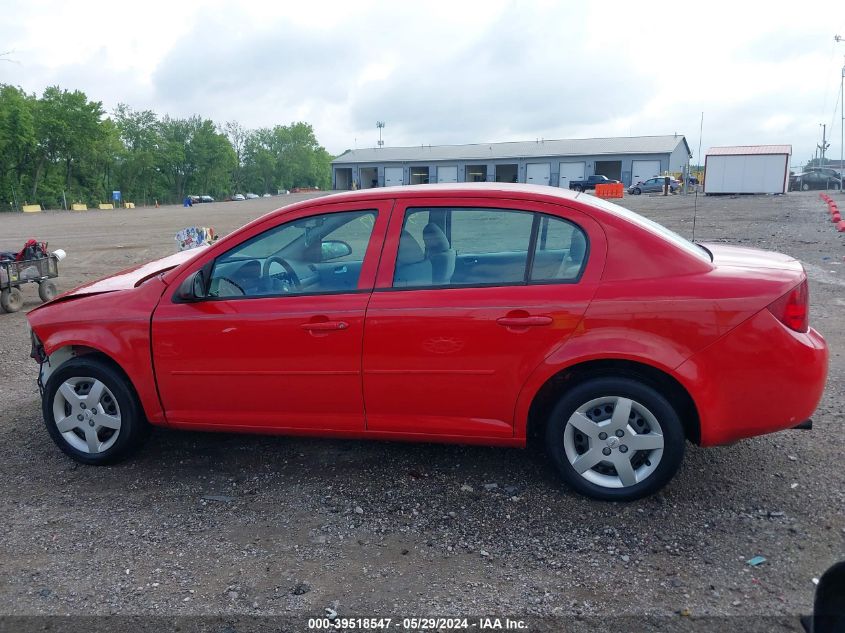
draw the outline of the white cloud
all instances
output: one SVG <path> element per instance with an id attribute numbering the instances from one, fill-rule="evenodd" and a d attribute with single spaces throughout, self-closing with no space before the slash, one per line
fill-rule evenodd
<path id="1" fill-rule="evenodd" d="M 53 84 L 81 89 L 110 109 L 120 101 L 179 117 L 197 113 L 219 122 L 236 119 L 250 128 L 305 119 L 314 125 L 320 140 L 331 152 L 376 144 L 376 120 L 386 120 L 385 138 L 389 145 L 477 142 L 534 138 L 684 133 L 696 150 L 701 111 L 705 121 L 703 145 L 765 143 L 793 143 L 795 164 L 811 157 L 822 123 L 831 124 L 845 44 L 833 45 L 833 34 L 845 35 L 845 9 L 832 0 L 801 7 L 793 4 L 722 2 L 677 6 L 634 6 L 626 2 L 581 3 L 496 1 L 403 3 L 360 0 L 353 2 L 314 2 L 148 1 L 143 4 L 7 0 L 0 32 L 0 50 L 11 50 L 14 63 L 0 62 L 0 80 L 36 93 Z M 838 117 L 830 154 L 838 156 Z"/>

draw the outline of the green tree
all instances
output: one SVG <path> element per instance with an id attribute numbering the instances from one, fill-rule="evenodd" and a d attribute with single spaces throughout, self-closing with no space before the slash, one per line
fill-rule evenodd
<path id="1" fill-rule="evenodd" d="M 160 144 L 156 165 L 167 182 L 171 193 L 178 199 L 184 198 L 188 181 L 195 173 L 196 167 L 192 162 L 188 150 L 188 146 L 192 136 L 193 126 L 191 121 L 187 119 L 175 119 L 165 116 L 159 125 L 160 135 Z"/>
<path id="2" fill-rule="evenodd" d="M 68 201 L 83 200 L 89 204 L 110 199 L 112 189 L 120 189 L 125 200 L 180 200 L 187 194 L 210 194 L 220 197 L 239 191 L 272 192 L 278 189 L 299 186 L 329 188 L 331 156 L 318 143 L 311 125 L 301 122 L 250 131 L 234 120 L 220 126 L 197 115 L 187 118 L 160 117 L 151 110 L 136 111 L 124 104 L 117 105 L 111 118 L 105 118 L 101 102 L 89 100 L 84 92 L 64 90 L 57 86 L 47 88 L 39 99 L 16 87 L 0 84 L 0 207 L 14 208 L 26 200 L 54 208 Z"/>
<path id="3" fill-rule="evenodd" d="M 236 160 L 232 168 L 231 175 L 231 192 L 240 192 L 244 187 L 244 172 L 245 146 L 250 133 L 241 124 L 233 120 L 225 123 L 222 127 L 221 132 L 225 134 L 235 154 Z"/>
<path id="4" fill-rule="evenodd" d="M 35 151 L 35 164 L 31 192 L 33 200 L 38 199 L 38 191 L 42 183 L 47 191 L 45 197 L 51 202 L 57 202 L 61 197 L 61 192 L 72 187 L 78 164 L 92 154 L 102 135 L 101 120 L 103 113 L 101 102 L 89 102 L 82 91 L 69 92 L 54 86 L 46 89 L 35 110 L 35 125 L 37 140 Z"/>
<path id="5" fill-rule="evenodd" d="M 263 193 L 274 193 L 278 187 L 276 180 L 277 164 L 278 160 L 272 146 L 272 131 L 266 128 L 262 128 L 249 133 L 245 142 L 244 155 L 244 174 L 248 188 L 254 191 L 259 191 Z"/>
<path id="6" fill-rule="evenodd" d="M 201 192 L 219 196 L 224 195 L 230 191 L 231 173 L 237 162 L 235 151 L 225 135 L 217 132 L 214 123 L 210 120 L 203 120 L 195 117 L 190 120 L 192 126 L 191 135 L 187 148 L 186 154 L 188 161 L 196 168 L 190 183 Z"/>
<path id="7" fill-rule="evenodd" d="M 36 105 L 36 97 L 27 95 L 19 88 L 0 84 L 0 200 L 4 203 L 8 202 L 10 208 L 17 208 L 21 203 L 19 197 L 25 184 L 25 176 L 37 143 L 34 112 Z"/>
<path id="8" fill-rule="evenodd" d="M 151 110 L 136 111 L 124 104 L 119 104 L 112 115 L 123 147 L 119 161 L 118 174 L 121 191 L 125 193 L 128 199 L 140 199 L 145 203 L 149 196 L 162 193 L 156 185 L 160 173 L 156 170 L 156 154 L 161 143 L 161 131 L 157 115 Z"/>

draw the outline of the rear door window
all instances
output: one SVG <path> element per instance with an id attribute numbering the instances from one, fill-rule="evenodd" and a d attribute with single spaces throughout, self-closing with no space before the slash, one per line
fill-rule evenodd
<path id="1" fill-rule="evenodd" d="M 470 286 L 509 285 L 536 282 L 569 282 L 578 280 L 586 262 L 587 242 L 585 233 L 573 223 L 553 216 L 518 210 L 491 208 L 411 209 L 406 210 L 394 274 L 394 287 Z"/>

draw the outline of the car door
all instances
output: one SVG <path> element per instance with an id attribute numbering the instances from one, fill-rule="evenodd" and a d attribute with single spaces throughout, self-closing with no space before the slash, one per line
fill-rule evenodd
<path id="1" fill-rule="evenodd" d="M 361 432 L 364 428 L 364 411 L 361 390 L 361 346 L 365 308 L 370 297 L 391 202 L 382 200 L 351 205 L 323 205 L 286 214 L 255 227 L 235 243 L 219 244 L 176 279 L 154 313 L 152 323 L 153 358 L 160 396 L 170 425 L 225 429 L 298 429 Z M 207 272 L 204 299 L 180 303 L 177 287 L 196 270 Z"/>
<path id="2" fill-rule="evenodd" d="M 364 390 L 368 432 L 455 437 L 513 437 L 514 408 L 519 391 L 533 369 L 568 338 L 578 325 L 596 289 L 606 251 L 604 234 L 596 222 L 576 209 L 536 202 L 482 199 L 426 199 L 398 201 L 393 212 L 375 289 L 368 308 L 364 336 Z"/>

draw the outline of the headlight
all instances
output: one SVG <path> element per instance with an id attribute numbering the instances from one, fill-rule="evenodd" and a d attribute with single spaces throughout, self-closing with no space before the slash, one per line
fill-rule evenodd
<path id="1" fill-rule="evenodd" d="M 44 362 L 47 358 L 42 344 L 35 333 L 30 328 L 31 348 L 31 352 L 30 357 L 37 361 L 40 364 Z"/>

